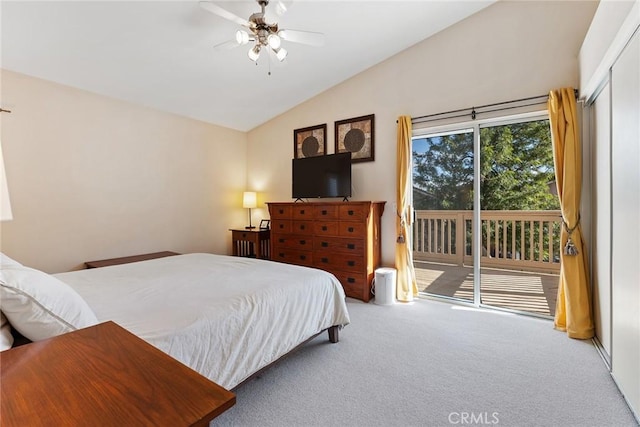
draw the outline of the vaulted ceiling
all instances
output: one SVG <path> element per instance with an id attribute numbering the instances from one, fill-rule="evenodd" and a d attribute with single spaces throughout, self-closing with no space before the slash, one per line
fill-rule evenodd
<path id="1" fill-rule="evenodd" d="M 196 1 L 3 1 L 0 6 L 2 46 L 0 64 L 3 68 L 100 94 L 242 131 L 250 130 L 312 97 L 481 10 L 495 1 L 346 1 L 300 0 L 289 3 L 289 11 L 276 18 L 281 28 L 321 32 L 326 36 L 322 48 L 283 41 L 289 55 L 283 63 L 263 55 L 256 65 L 246 57 L 249 45 L 226 49 L 214 49 L 214 45 L 233 39 L 240 26 L 202 9 Z M 216 1 L 214 3 L 245 19 L 261 9 L 255 1 Z"/>

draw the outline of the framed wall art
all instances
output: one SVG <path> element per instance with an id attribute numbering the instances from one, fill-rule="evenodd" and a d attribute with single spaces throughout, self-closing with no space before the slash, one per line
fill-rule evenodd
<path id="1" fill-rule="evenodd" d="M 326 124 L 325 124 L 294 130 L 294 158 L 304 158 L 325 155 L 327 151 L 326 142 Z"/>
<path id="2" fill-rule="evenodd" d="M 364 116 L 338 121 L 335 122 L 335 153 L 352 152 L 352 162 L 359 162 L 374 161 L 374 114 Z"/>

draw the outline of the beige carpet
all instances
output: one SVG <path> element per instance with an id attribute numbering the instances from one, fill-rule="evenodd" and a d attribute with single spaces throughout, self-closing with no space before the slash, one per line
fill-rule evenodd
<path id="1" fill-rule="evenodd" d="M 638 426 L 591 341 L 573 340 L 553 329 L 551 321 L 499 312 L 494 312 L 427 300 L 391 306 L 381 306 L 348 300 L 352 323 L 341 331 L 339 344 L 330 344 L 324 333 L 298 351 L 237 390 L 237 405 L 212 422 L 211 426 L 437 426 L 470 425 L 526 426 Z"/>

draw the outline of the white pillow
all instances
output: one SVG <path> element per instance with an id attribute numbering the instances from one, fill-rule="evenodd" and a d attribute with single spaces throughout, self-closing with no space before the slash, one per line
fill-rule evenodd
<path id="1" fill-rule="evenodd" d="M 0 352 L 11 348 L 13 344 L 14 339 L 11 333 L 11 328 L 4 314 L 5 313 L 0 312 Z"/>
<path id="2" fill-rule="evenodd" d="M 13 327 L 24 336 L 32 341 L 37 341 L 96 324 L 98 320 L 91 309 L 81 296 L 70 287 L 58 279 L 43 272 L 23 266 L 4 266 L 0 272 L 0 307 Z"/>
<path id="3" fill-rule="evenodd" d="M 11 267 L 22 267 L 22 265 L 18 262 L 14 260 L 2 253 L 0 253 L 0 269 L 3 269 Z"/>

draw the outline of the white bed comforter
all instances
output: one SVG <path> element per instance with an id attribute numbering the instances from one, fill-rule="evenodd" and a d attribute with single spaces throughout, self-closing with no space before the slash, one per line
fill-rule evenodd
<path id="1" fill-rule="evenodd" d="M 57 278 L 68 284 L 80 294 L 94 311 L 99 321 L 111 320 L 222 386 L 231 389 L 255 372 L 279 358 L 313 335 L 333 325 L 347 325 L 349 321 L 344 292 L 338 280 L 331 274 L 320 270 L 262 260 L 207 254 L 188 254 L 129 264 L 56 274 Z"/>

